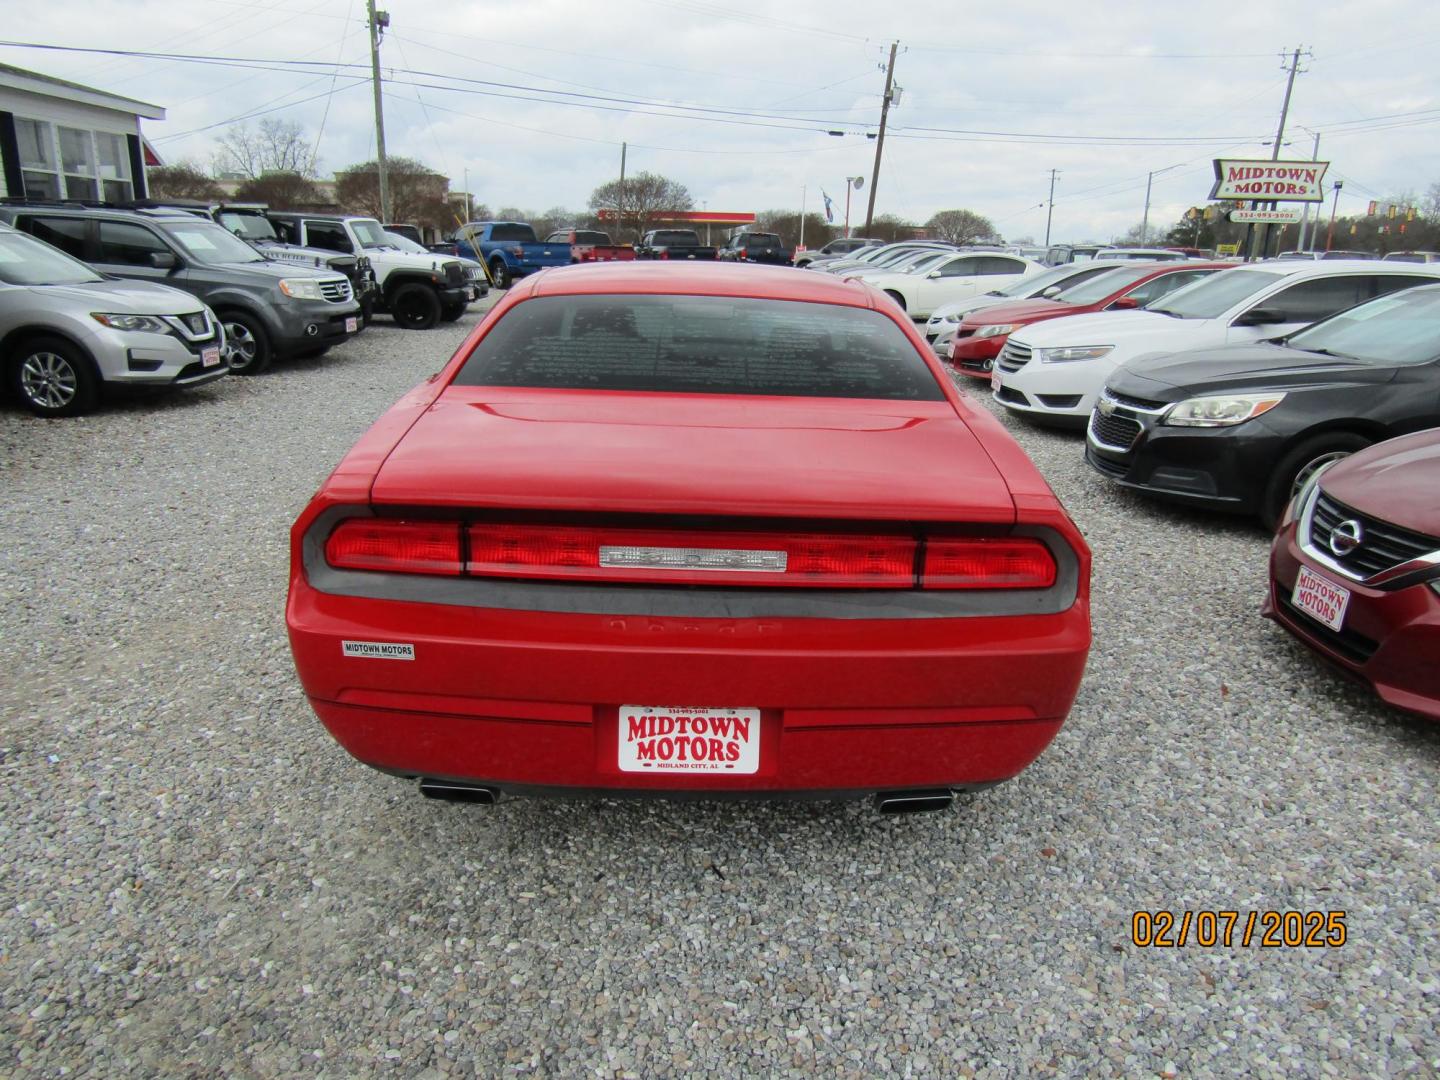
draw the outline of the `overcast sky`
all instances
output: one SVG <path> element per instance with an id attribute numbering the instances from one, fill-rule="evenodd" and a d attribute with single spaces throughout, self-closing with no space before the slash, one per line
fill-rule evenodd
<path id="1" fill-rule="evenodd" d="M 381 0 L 392 20 L 384 44 L 387 148 L 426 162 L 491 206 L 583 208 L 593 187 L 618 175 L 621 141 L 629 143 L 627 171 L 649 170 L 680 180 L 710 210 L 819 209 L 823 188 L 843 215 L 845 176 L 864 175 L 851 215 L 862 225 L 871 178 L 888 43 L 900 42 L 895 79 L 904 92 L 891 114 L 875 208 L 922 222 L 937 210 L 964 206 L 988 216 L 1006 237 L 1044 237 L 1050 168 L 1057 169 L 1052 240 L 1110 239 L 1140 221 L 1148 172 L 1156 169 L 1150 223 L 1168 224 L 1208 194 L 1213 156 L 1268 157 L 1286 84 L 1280 53 L 1302 45 L 1311 51 L 1296 81 L 1283 157 L 1309 158 L 1315 130 L 1323 133 L 1320 156 L 1345 183 L 1339 211 L 1362 212 L 1368 199 L 1427 188 L 1440 178 L 1440 82 L 1434 71 L 1440 8 L 1433 0 L 1296 0 L 1238 6 L 1046 0 L 975 4 L 921 0 L 796 0 L 784 5 L 746 0 Z M 61 0 L 25 6 L 25 19 L 7 19 L 4 38 L 59 45 L 308 62 L 315 66 L 280 71 L 4 47 L 1 61 L 161 105 L 169 117 L 145 128 L 165 159 L 207 162 L 225 122 L 261 112 L 298 122 L 315 139 L 325 173 L 375 156 L 364 0 Z M 675 117 L 675 104 L 709 109 Z"/>

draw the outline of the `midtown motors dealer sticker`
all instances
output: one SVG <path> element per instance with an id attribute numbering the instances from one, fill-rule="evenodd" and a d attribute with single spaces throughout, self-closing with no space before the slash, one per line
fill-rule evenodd
<path id="1" fill-rule="evenodd" d="M 343 640 L 342 645 L 343 655 L 347 657 L 414 661 L 415 657 L 415 649 L 413 644 L 357 641 Z"/>
<path id="2" fill-rule="evenodd" d="M 730 774 L 753 774 L 758 771 L 761 717 L 758 709 L 724 708 L 621 706 L 618 715 L 618 768 L 623 772 Z"/>

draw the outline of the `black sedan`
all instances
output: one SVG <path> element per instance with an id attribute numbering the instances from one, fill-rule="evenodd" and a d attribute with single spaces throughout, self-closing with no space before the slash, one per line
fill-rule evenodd
<path id="1" fill-rule="evenodd" d="M 1125 486 L 1173 501 L 1260 516 L 1268 526 L 1276 522 L 1296 490 L 1317 470 L 1371 443 L 1440 424 L 1440 286 L 1423 286 L 1361 304 L 1277 341 L 1136 358 L 1112 375 L 1089 422 L 1085 458 L 1096 470 Z"/>

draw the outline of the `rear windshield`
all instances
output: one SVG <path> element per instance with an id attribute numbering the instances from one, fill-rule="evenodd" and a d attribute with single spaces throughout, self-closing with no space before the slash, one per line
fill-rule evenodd
<path id="1" fill-rule="evenodd" d="M 611 295 L 541 297 L 521 303 L 505 315 L 476 346 L 453 382 L 460 385 L 916 400 L 944 400 L 935 378 L 903 331 L 887 316 L 869 310 L 813 303 L 743 298 Z"/>
<path id="2" fill-rule="evenodd" d="M 780 247 L 781 245 L 778 235 L 772 234 L 749 233 L 735 240 L 738 245 L 747 247 L 768 248 Z"/>
<path id="3" fill-rule="evenodd" d="M 492 225 L 490 231 L 490 240 L 500 242 L 513 242 L 530 243 L 537 242 L 536 234 L 531 226 L 527 224 L 510 223 Z"/>
<path id="4" fill-rule="evenodd" d="M 657 245 L 699 245 L 698 234 L 692 231 L 672 230 L 670 231 L 660 231 L 655 233 L 653 243 Z"/>
<path id="5" fill-rule="evenodd" d="M 608 233 L 596 231 L 577 230 L 574 234 L 574 243 L 584 245 L 611 246 L 611 239 Z"/>

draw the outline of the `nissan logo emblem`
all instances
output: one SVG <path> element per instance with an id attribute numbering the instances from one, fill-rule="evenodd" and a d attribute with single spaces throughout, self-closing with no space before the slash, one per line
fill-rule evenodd
<path id="1" fill-rule="evenodd" d="M 1335 556 L 1342 558 L 1355 550 L 1362 544 L 1364 537 L 1363 528 L 1360 522 L 1352 519 L 1340 523 L 1333 529 L 1328 542 L 1329 547 Z"/>

